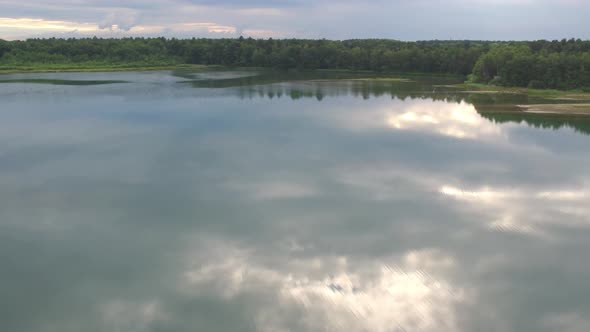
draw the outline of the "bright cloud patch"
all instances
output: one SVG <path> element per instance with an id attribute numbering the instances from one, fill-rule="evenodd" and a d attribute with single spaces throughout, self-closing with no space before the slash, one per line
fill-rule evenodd
<path id="1" fill-rule="evenodd" d="M 339 330 L 384 332 L 393 330 L 422 331 L 459 331 L 455 307 L 470 300 L 470 292 L 453 284 L 446 276 L 456 269 L 453 258 L 437 250 L 431 249 L 408 252 L 399 257 L 386 261 L 361 264 L 351 262 L 345 257 L 327 257 L 296 260 L 284 265 L 268 265 L 256 261 L 256 257 L 246 251 L 229 246 L 218 246 L 220 257 L 209 257 L 210 263 L 203 263 L 200 257 L 198 266 L 188 269 L 183 276 L 183 292 L 212 293 L 228 300 L 234 300 L 252 293 L 261 294 L 272 302 L 257 302 L 258 307 L 253 307 L 256 324 L 260 331 L 289 331 L 293 315 L 297 312 L 302 315 L 300 323 L 305 330 Z"/>
<path id="2" fill-rule="evenodd" d="M 391 112 L 386 115 L 386 124 L 391 127 L 397 129 L 411 129 L 429 131 L 433 131 L 445 136 L 473 139 L 480 138 L 498 138 L 502 136 L 502 128 L 481 117 L 473 105 L 463 102 L 457 104 L 455 103 L 434 102 L 430 105 L 421 104 L 409 107 L 401 112 Z"/>
<path id="3" fill-rule="evenodd" d="M 0 36 L 9 39 L 19 39 L 29 37 L 46 37 L 51 36 L 74 37 L 82 37 L 101 36 L 106 37 L 123 36 L 127 35 L 131 36 L 184 35 L 198 34 L 219 35 L 228 35 L 233 36 L 237 31 L 237 27 L 218 24 L 213 22 L 199 22 L 177 23 L 169 25 L 135 25 L 135 19 L 131 17 L 125 18 L 111 15 L 97 23 L 82 23 L 66 21 L 50 20 L 27 18 L 0 18 L 0 32 L 5 30 L 5 36 Z M 261 35 L 272 34 L 272 31 L 253 31 L 252 35 Z"/>
<path id="4" fill-rule="evenodd" d="M 448 185 L 442 185 L 439 191 L 444 197 L 466 203 L 465 208 L 488 212 L 491 218 L 488 222 L 489 229 L 535 235 L 544 235 L 543 228 L 559 225 L 563 226 L 590 227 L 590 209 L 587 203 L 587 198 L 590 194 L 588 188 L 580 188 L 568 190 L 551 190 L 537 191 L 529 189 L 493 188 L 488 187 L 466 190 Z"/>
<path id="5" fill-rule="evenodd" d="M 11 29 L 15 29 L 31 31 L 68 31 L 75 30 L 89 32 L 98 30 L 98 24 L 82 23 L 82 24 L 73 22 L 26 18 L 0 18 L 0 28 Z"/>

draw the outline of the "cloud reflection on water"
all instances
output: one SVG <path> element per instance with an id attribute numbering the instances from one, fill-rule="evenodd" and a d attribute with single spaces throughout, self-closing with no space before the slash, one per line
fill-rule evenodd
<path id="1" fill-rule="evenodd" d="M 480 116 L 472 104 L 457 99 L 400 98 L 389 95 L 356 96 L 340 84 L 333 99 L 242 98 L 236 89 L 201 90 L 183 85 L 158 85 L 150 83 L 108 87 L 36 87 L 33 93 L 11 87 L 10 97 L 3 98 L 0 153 L 0 258 L 3 262 L 1 292 L 17 302 L 0 299 L 0 308 L 15 318 L 5 325 L 16 331 L 37 331 L 47 326 L 62 331 L 77 331 L 86 326 L 88 331 L 193 331 L 196 325 L 204 330 L 287 331 L 349 330 L 354 331 L 474 331 L 487 327 L 504 332 L 571 330 L 586 326 L 589 271 L 583 261 L 590 221 L 587 138 L 568 129 L 553 131 L 531 128 L 522 123 L 499 124 Z"/>
<path id="2" fill-rule="evenodd" d="M 257 261 L 257 257 L 248 250 L 207 242 L 209 247 L 216 247 L 217 255 L 211 254 L 211 250 L 199 250 L 198 267 L 189 269 L 184 275 L 184 281 L 188 290 L 197 295 L 213 291 L 223 295 L 227 301 L 254 293 L 266 294 L 268 303 L 253 309 L 258 332 L 292 330 L 291 321 L 294 315 L 300 316 L 298 329 L 316 331 L 326 330 L 415 331 L 458 331 L 456 306 L 469 301 L 470 296 L 468 291 L 452 284 L 448 278 L 456 267 L 453 258 L 436 250 L 410 251 L 386 261 L 352 262 L 346 257 L 320 257 L 297 259 L 281 262 L 281 256 L 274 254 L 279 261 L 269 265 Z"/>
<path id="3" fill-rule="evenodd" d="M 386 123 L 393 128 L 402 130 L 406 129 L 436 132 L 442 135 L 462 139 L 498 139 L 506 135 L 502 132 L 502 128 L 481 117 L 473 105 L 467 103 L 463 101 L 459 103 L 440 102 L 422 103 L 405 108 L 401 111 L 393 112 L 386 116 Z"/>
<path id="4" fill-rule="evenodd" d="M 490 188 L 484 188 L 466 191 L 446 185 L 441 187 L 440 193 L 447 197 L 470 204 L 472 209 L 487 210 L 492 219 L 487 225 L 492 229 L 502 231 L 514 232 L 535 235 L 543 235 L 548 236 L 547 228 L 559 226 L 564 227 L 590 227 L 590 208 L 587 203 L 590 192 L 588 188 L 574 190 L 548 191 L 538 191 L 518 189 Z"/>

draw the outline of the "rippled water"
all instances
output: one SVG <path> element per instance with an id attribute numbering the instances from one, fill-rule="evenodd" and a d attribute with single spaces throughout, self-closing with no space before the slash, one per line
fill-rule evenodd
<path id="1" fill-rule="evenodd" d="M 590 119 L 582 117 L 542 116 L 511 112 L 515 103 L 533 102 L 523 95 L 473 95 L 443 87 L 445 79 L 415 78 L 413 82 L 360 79 L 337 81 L 333 75 L 313 79 L 304 75 L 291 82 L 288 75 L 255 76 L 250 72 L 45 74 L 5 75 L 0 86 L 0 330 L 5 331 L 434 331 L 583 331 L 590 329 L 590 271 L 585 254 L 590 250 Z"/>

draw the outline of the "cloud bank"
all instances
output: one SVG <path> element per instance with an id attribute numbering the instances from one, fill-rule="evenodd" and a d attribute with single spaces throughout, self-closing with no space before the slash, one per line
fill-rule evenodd
<path id="1" fill-rule="evenodd" d="M 359 38 L 389 38 L 405 40 L 440 39 L 481 39 L 504 40 L 578 38 L 590 39 L 590 30 L 586 19 L 590 14 L 590 3 L 576 0 L 551 1 L 547 0 L 451 0 L 447 1 L 423 0 L 412 1 L 404 0 L 383 1 L 288 0 L 284 1 L 256 0 L 239 1 L 235 0 L 145 0 L 104 1 L 90 0 L 41 0 L 23 1 L 8 0 L 0 2 L 0 39 L 23 39 L 33 37 L 70 37 L 97 36 L 110 37 L 133 36 L 199 37 L 235 37 L 242 35 L 257 38 L 327 38 L 336 39 Z"/>

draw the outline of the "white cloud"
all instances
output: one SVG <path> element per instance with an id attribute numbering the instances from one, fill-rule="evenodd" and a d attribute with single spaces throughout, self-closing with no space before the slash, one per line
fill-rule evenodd
<path id="1" fill-rule="evenodd" d="M 128 31 L 132 29 L 136 25 L 137 21 L 137 12 L 123 11 L 125 12 L 121 12 L 111 13 L 101 21 L 99 22 L 98 29 L 108 29 L 112 30 L 115 29 L 119 29 L 124 31 Z"/>
<path id="2" fill-rule="evenodd" d="M 158 25 L 152 24 L 136 24 L 138 20 L 135 15 L 111 14 L 104 19 L 97 23 L 81 23 L 70 21 L 49 20 L 30 18 L 0 18 L 0 32 L 4 31 L 3 38 L 8 40 L 35 37 L 61 36 L 66 37 L 81 37 L 102 36 L 106 37 L 117 36 L 148 36 L 165 35 L 169 37 L 205 34 L 209 36 L 222 36 L 226 35 L 235 36 L 237 28 L 233 26 L 222 25 L 212 22 L 190 22 Z M 273 31 L 252 31 L 252 35 L 273 35 Z"/>
<path id="3" fill-rule="evenodd" d="M 75 30 L 85 32 L 95 31 L 99 29 L 98 25 L 90 23 L 79 23 L 67 21 L 49 20 L 30 18 L 5 18 L 0 18 L 0 28 L 21 31 L 30 33 L 34 31 L 52 31 L 59 32 Z"/>

